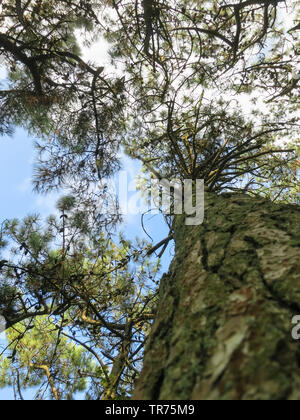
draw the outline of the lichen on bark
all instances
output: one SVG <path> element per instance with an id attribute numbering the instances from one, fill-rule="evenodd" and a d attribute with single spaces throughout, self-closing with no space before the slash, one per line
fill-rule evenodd
<path id="1" fill-rule="evenodd" d="M 299 206 L 275 204 L 263 199 L 237 194 L 224 194 L 219 196 L 206 194 L 205 223 L 197 227 L 186 227 L 182 216 L 176 219 L 175 228 L 176 255 L 168 274 L 162 279 L 158 312 L 146 349 L 143 371 L 137 385 L 133 398 L 147 400 L 193 400 L 253 400 L 275 400 L 300 399 L 300 344 L 291 338 L 292 317 L 300 314 L 300 211 Z"/>

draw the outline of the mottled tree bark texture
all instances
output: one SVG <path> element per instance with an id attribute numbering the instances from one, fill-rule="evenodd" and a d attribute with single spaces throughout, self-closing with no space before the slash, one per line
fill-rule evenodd
<path id="1" fill-rule="evenodd" d="M 300 342 L 294 341 L 291 334 L 293 316 L 300 315 L 300 207 L 292 205 L 274 204 L 262 199 L 236 194 L 225 194 L 217 197 L 207 194 L 205 221 L 203 225 L 196 227 L 185 226 L 183 217 L 177 219 L 175 225 L 176 254 L 168 275 L 162 278 L 158 313 L 147 345 L 143 370 L 134 394 L 134 399 L 151 400 L 279 400 L 300 399 Z"/>

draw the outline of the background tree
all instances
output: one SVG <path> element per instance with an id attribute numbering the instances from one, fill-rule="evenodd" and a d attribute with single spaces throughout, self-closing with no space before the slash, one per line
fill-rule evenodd
<path id="1" fill-rule="evenodd" d="M 35 399 L 72 400 L 77 393 L 85 391 L 89 384 L 92 387 L 93 382 L 88 384 L 96 378 L 105 381 L 105 377 L 91 360 L 92 356 L 87 350 L 67 340 L 62 334 L 62 332 L 51 320 L 45 317 L 36 318 L 34 325 L 30 327 L 24 323 L 17 324 L 7 332 L 7 338 L 12 350 L 11 355 L 1 361 L 0 383 L 2 387 L 7 386 L 13 386 L 16 397 L 24 401 L 22 391 L 33 388 L 37 389 Z"/>
<path id="2" fill-rule="evenodd" d="M 15 220 L 5 222 L 2 229 L 2 239 L 11 249 L 10 259 L 2 261 L 0 282 L 1 286 L 0 308 L 10 330 L 8 337 L 11 363 L 2 361 L 3 378 L 9 368 L 19 372 L 26 371 L 26 375 L 20 376 L 17 383 L 20 390 L 29 386 L 40 385 L 41 377 L 46 375 L 51 394 L 56 399 L 69 398 L 88 387 L 87 398 L 100 399 L 126 398 L 131 392 L 135 377 L 140 371 L 144 342 L 155 313 L 158 264 L 154 266 L 145 256 L 149 247 L 144 243 L 134 245 L 120 236 L 117 245 L 108 237 L 89 224 L 88 218 L 77 208 L 73 197 L 64 197 L 58 202 L 61 217 L 50 217 L 45 224 L 36 216 L 27 217 L 22 223 Z M 64 368 L 64 361 L 72 351 L 74 359 L 69 360 L 70 368 Z M 84 368 L 86 373 L 82 377 L 74 374 Z M 70 373 L 70 378 L 75 375 L 75 382 L 66 379 Z M 11 384 L 9 377 L 4 384 Z"/>

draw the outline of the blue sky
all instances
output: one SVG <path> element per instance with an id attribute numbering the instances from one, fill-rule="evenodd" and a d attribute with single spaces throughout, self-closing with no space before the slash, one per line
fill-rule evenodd
<path id="1" fill-rule="evenodd" d="M 33 192 L 31 181 L 33 170 L 35 152 L 33 146 L 33 139 L 29 137 L 24 130 L 17 128 L 12 137 L 0 137 L 0 222 L 6 219 L 18 218 L 20 219 L 31 213 L 38 213 L 46 217 L 54 211 L 58 194 L 51 194 L 47 196 L 42 196 Z M 145 226 L 150 235 L 152 236 L 154 245 L 163 239 L 168 236 L 168 228 L 161 215 L 155 216 L 151 216 L 145 217 Z M 141 215 L 135 216 L 128 216 L 124 224 L 120 228 L 129 239 L 141 238 L 146 237 L 141 226 Z M 128 180 L 132 179 L 139 171 L 140 165 L 128 158 L 123 157 L 124 169 L 128 171 Z M 172 256 L 172 246 L 170 246 L 163 257 L 162 264 L 162 271 L 166 271 L 171 260 Z M 0 400 L 14 399 L 13 389 L 0 390 Z M 24 393 L 24 399 L 32 399 L 35 394 L 31 390 Z M 0 337 L 0 348 L 4 346 L 5 342 L 3 334 Z"/>

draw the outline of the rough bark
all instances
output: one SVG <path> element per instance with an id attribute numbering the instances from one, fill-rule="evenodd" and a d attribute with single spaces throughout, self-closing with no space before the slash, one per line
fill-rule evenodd
<path id="1" fill-rule="evenodd" d="M 183 218 L 176 219 L 175 228 L 176 254 L 168 275 L 162 278 L 158 314 L 147 345 L 143 370 L 133 398 L 145 400 L 181 399 L 186 400 L 275 400 L 300 399 L 300 343 L 292 339 L 292 317 L 300 314 L 300 210 L 299 206 L 274 204 L 264 200 L 236 194 L 217 196 L 206 195 L 206 212 L 204 225 L 196 227 L 186 227 Z"/>

